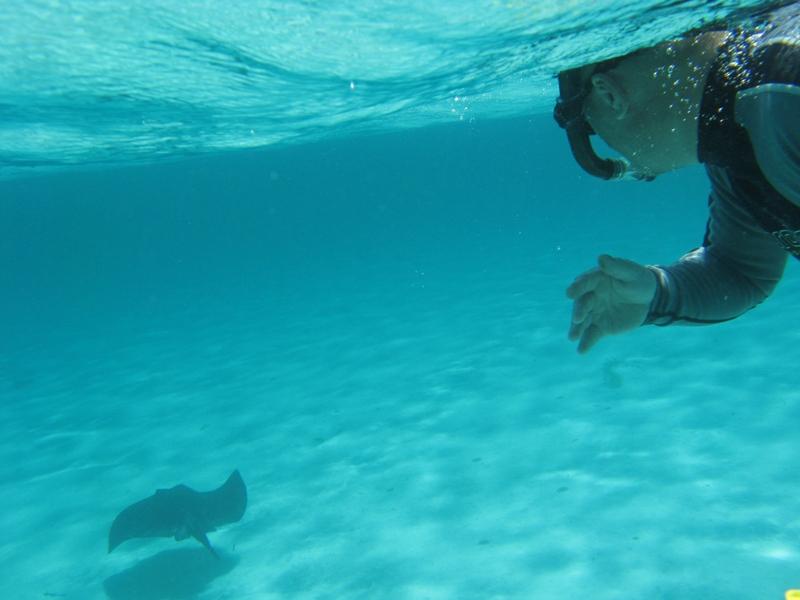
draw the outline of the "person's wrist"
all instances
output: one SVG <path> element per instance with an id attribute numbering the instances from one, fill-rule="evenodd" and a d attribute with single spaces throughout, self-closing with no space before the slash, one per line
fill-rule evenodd
<path id="1" fill-rule="evenodd" d="M 653 294 L 648 305 L 648 311 L 642 325 L 653 324 L 660 325 L 668 323 L 670 319 L 664 316 L 667 299 L 668 280 L 666 271 L 654 265 L 646 265 L 646 267 L 653 277 L 655 284 Z"/>

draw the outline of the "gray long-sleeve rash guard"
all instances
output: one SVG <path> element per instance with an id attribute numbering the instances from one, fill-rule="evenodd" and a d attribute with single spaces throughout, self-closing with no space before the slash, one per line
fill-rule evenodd
<path id="1" fill-rule="evenodd" d="M 772 234 L 764 230 L 746 208 L 745 192 L 734 183 L 724 168 L 706 165 L 712 187 L 707 236 L 703 246 L 683 256 L 677 263 L 667 266 L 651 266 L 659 282 L 646 323 L 665 325 L 674 323 L 695 324 L 714 323 L 734 318 L 763 301 L 773 290 L 782 276 L 788 254 Z M 800 206 L 800 87 L 786 84 L 766 84 L 738 92 L 735 105 L 736 120 L 748 133 L 760 169 L 771 185 L 796 206 Z"/>

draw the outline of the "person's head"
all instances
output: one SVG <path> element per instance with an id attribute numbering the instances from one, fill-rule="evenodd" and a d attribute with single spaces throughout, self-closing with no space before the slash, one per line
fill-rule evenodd
<path id="1" fill-rule="evenodd" d="M 564 72 L 559 75 L 560 96 L 556 109 L 556 120 L 566 129 L 574 155 L 583 168 L 594 175 L 607 179 L 623 176 L 626 168 L 621 162 L 600 159 L 593 151 L 588 136 L 595 132 L 612 148 L 621 154 L 629 164 L 628 171 L 640 179 L 650 179 L 654 176 L 697 161 L 697 121 L 705 78 L 716 49 L 724 38 L 724 33 L 710 32 L 638 50 L 625 56 Z"/>

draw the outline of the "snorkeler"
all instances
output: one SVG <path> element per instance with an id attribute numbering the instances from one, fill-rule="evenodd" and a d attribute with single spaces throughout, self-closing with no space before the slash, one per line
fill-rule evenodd
<path id="1" fill-rule="evenodd" d="M 800 1 L 766 14 L 747 29 L 704 30 L 617 58 L 560 73 L 558 77 L 560 94 L 554 116 L 566 133 L 574 158 L 585 171 L 603 179 L 633 178 L 647 181 L 662 173 L 698 162 L 704 164 L 711 183 L 709 217 L 702 245 L 668 266 L 645 265 L 606 255 L 598 257 L 599 267 L 579 275 L 566 291 L 573 304 L 569 338 L 578 342 L 578 352 L 586 352 L 606 335 L 624 332 L 645 324 L 666 325 L 675 323 L 708 324 L 731 320 L 763 301 L 773 290 L 783 274 L 788 253 L 800 259 Z M 591 146 L 590 136 L 596 133 L 624 158 L 600 158 Z"/>

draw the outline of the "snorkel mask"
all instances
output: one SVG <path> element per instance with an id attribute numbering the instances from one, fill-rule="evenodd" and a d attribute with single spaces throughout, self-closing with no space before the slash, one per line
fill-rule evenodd
<path id="1" fill-rule="evenodd" d="M 654 176 L 634 170 L 625 158 L 601 158 L 594 150 L 590 138 L 595 132 L 584 116 L 584 104 L 591 91 L 591 75 L 612 70 L 622 59 L 612 59 L 598 64 L 587 76 L 585 67 L 562 71 L 558 76 L 559 94 L 554 111 L 554 117 L 559 126 L 565 130 L 572 153 L 577 163 L 589 174 L 605 180 L 625 180 L 652 181 Z"/>

